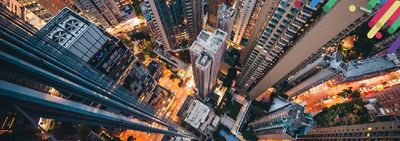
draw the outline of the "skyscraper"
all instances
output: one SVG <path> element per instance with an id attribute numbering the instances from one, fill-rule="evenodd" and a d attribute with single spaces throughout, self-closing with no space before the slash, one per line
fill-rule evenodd
<path id="1" fill-rule="evenodd" d="M 202 21 L 203 10 L 203 6 L 201 0 L 174 0 L 170 1 L 162 0 L 146 0 L 145 2 L 148 10 L 151 16 L 152 25 L 155 25 L 150 27 L 152 31 L 158 31 L 157 41 L 163 45 L 165 50 L 171 50 L 185 48 L 193 42 L 199 33 L 202 28 L 203 20 Z"/>
<path id="2" fill-rule="evenodd" d="M 194 41 L 190 48 L 190 54 L 195 84 L 200 96 L 204 98 L 210 93 L 215 86 L 217 78 L 220 68 L 223 54 L 226 50 L 226 44 L 225 40 L 226 38 L 226 34 L 224 31 L 217 29 L 213 34 L 205 30 L 201 31 L 196 41 Z"/>
<path id="3" fill-rule="evenodd" d="M 65 7 L 62 11 L 40 30 L 45 35 L 52 40 L 86 62 L 110 77 L 118 81 L 122 80 L 126 77 L 129 70 L 132 69 L 133 64 L 136 60 L 132 50 L 126 46 L 118 39 L 110 35 L 98 27 L 69 9 Z"/>
<path id="4" fill-rule="evenodd" d="M 237 44 L 246 45 L 249 40 L 252 40 L 249 38 L 253 38 L 254 35 L 258 35 L 261 31 L 263 26 L 268 22 L 269 16 L 268 18 L 269 12 L 273 10 L 274 6 L 272 6 L 276 3 L 275 1 L 261 0 L 239 0 L 235 2 L 234 7 L 237 11 L 234 27 L 234 34 L 233 43 Z"/>
<path id="5" fill-rule="evenodd" d="M 0 7 L 0 43 L 2 47 L 0 50 L 1 69 L 0 90 L 0 100 L 3 106 L 23 114 L 26 118 L 46 117 L 62 120 L 76 122 L 82 122 L 110 127 L 114 127 L 125 128 L 148 132 L 154 132 L 171 135 L 186 136 L 183 130 L 178 126 L 167 120 L 155 117 L 153 112 L 145 105 L 141 103 L 113 80 L 107 79 L 103 73 L 83 60 L 77 55 L 72 53 L 58 43 L 55 43 L 44 34 L 34 29 L 11 13 Z M 132 117 L 147 121 L 154 121 L 169 128 L 158 128 L 152 127 L 145 123 L 137 120 L 131 120 Z M 53 93 L 49 91 L 53 89 L 59 92 Z"/>
<path id="6" fill-rule="evenodd" d="M 220 29 L 227 33 L 227 39 L 228 41 L 231 37 L 231 34 L 234 22 L 236 10 L 231 7 L 230 6 L 223 3 L 223 4 L 220 5 L 218 11 L 217 10 L 217 15 L 216 28 Z"/>
<path id="7" fill-rule="evenodd" d="M 313 21 L 313 25 L 306 26 L 311 29 L 305 33 L 300 33 L 302 32 L 299 27 L 305 26 L 302 21 L 309 20 L 310 12 L 312 13 L 309 8 L 304 7 L 298 8 L 294 7 L 293 3 L 288 3 L 285 1 L 281 1 L 280 5 L 290 6 L 294 10 L 288 10 L 284 13 L 292 13 L 300 10 L 300 16 L 293 17 L 296 15 L 289 14 L 285 14 L 283 19 L 279 8 L 276 9 L 273 16 L 278 17 L 280 23 L 275 25 L 272 18 L 269 23 L 273 27 L 267 26 L 263 34 L 268 35 L 268 41 L 263 36 L 258 40 L 258 44 L 247 61 L 242 73 L 238 80 L 238 85 L 244 93 L 248 93 L 251 97 L 256 98 L 284 77 L 291 76 L 290 72 L 293 70 L 305 60 L 327 44 L 329 46 L 332 42 L 329 40 L 335 40 L 342 37 L 356 26 L 357 26 L 359 22 L 363 22 L 365 18 L 370 16 L 362 11 L 358 11 L 351 13 L 347 12 L 348 8 L 348 5 L 353 4 L 357 6 L 362 6 L 366 5 L 366 1 L 358 1 L 354 3 L 346 1 L 340 1 L 327 13 L 318 19 Z M 292 17 L 296 20 L 289 21 L 283 20 Z M 282 27 L 286 31 L 278 30 L 283 25 L 287 25 Z M 321 35 L 320 32 L 329 33 Z M 283 24 L 289 22 L 291 26 L 287 26 L 289 24 Z M 274 32 L 279 34 L 270 34 Z M 363 16 L 365 14 L 368 16 Z"/>
<path id="8" fill-rule="evenodd" d="M 350 125 L 339 126 L 326 128 L 319 128 L 310 130 L 306 136 L 301 136 L 297 139 L 300 141 L 305 141 L 316 140 L 320 141 L 339 140 L 378 140 L 376 141 L 383 140 L 400 140 L 400 121 L 388 121 L 386 122 L 377 122 L 364 124 Z"/>
<path id="9" fill-rule="evenodd" d="M 257 0 L 240 0 L 236 2 L 235 7 L 238 10 L 236 15 L 234 29 L 235 33 L 233 41 L 233 43 L 237 44 L 241 44 L 240 43 L 242 39 L 247 25 L 249 21 L 252 14 L 254 8 L 257 2 Z"/>
<path id="10" fill-rule="evenodd" d="M 312 115 L 304 113 L 304 107 L 300 105 L 293 103 L 288 102 L 279 97 L 273 99 L 273 104 L 269 110 L 267 115 L 255 120 L 249 124 L 250 128 L 254 135 L 256 135 L 258 139 L 286 140 L 296 140 L 298 135 L 305 135 L 310 127 L 312 126 L 313 122 Z"/>
<path id="11" fill-rule="evenodd" d="M 83 15 L 91 21 L 95 23 L 104 27 L 109 27 L 115 25 L 119 23 L 118 18 L 120 18 L 121 14 L 114 0 L 75 0 L 74 4 L 75 4 L 78 9 L 83 13 Z"/>
<path id="12" fill-rule="evenodd" d="M 298 94 L 304 91 L 322 83 L 334 78 L 336 76 L 338 76 L 345 71 L 346 64 L 342 61 L 341 53 L 340 51 L 329 55 L 323 55 L 313 62 L 309 64 L 297 73 L 288 79 L 289 89 L 284 93 L 290 97 L 296 96 Z"/>
<path id="13" fill-rule="evenodd" d="M 272 62 L 276 61 L 275 57 L 279 56 L 286 50 L 287 50 L 291 40 L 293 39 L 300 29 L 306 22 L 311 15 L 310 13 L 304 15 L 299 11 L 306 11 L 305 9 L 301 10 L 301 7 L 295 7 L 295 1 L 281 0 L 276 7 L 271 15 L 271 19 L 269 20 L 268 24 L 259 38 L 258 41 L 245 65 L 243 70 L 237 81 L 238 86 L 244 91 L 248 90 L 272 65 Z"/>

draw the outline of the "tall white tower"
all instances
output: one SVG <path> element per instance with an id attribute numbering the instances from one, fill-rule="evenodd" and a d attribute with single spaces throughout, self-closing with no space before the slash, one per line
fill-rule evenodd
<path id="1" fill-rule="evenodd" d="M 219 29 L 218 29 L 213 33 L 204 30 L 200 32 L 200 33 L 190 48 L 190 54 L 195 84 L 200 96 L 204 98 L 210 93 L 215 86 L 217 78 L 220 68 L 223 55 L 226 49 L 226 43 L 225 41 L 227 33 Z"/>

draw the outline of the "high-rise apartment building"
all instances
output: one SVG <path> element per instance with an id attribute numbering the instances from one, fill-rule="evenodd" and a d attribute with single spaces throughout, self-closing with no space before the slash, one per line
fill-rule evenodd
<path id="1" fill-rule="evenodd" d="M 212 33 L 204 30 L 200 32 L 199 36 L 197 38 L 193 43 L 190 48 L 190 54 L 195 84 L 200 96 L 204 99 L 212 90 L 215 87 L 217 78 L 221 65 L 223 55 L 226 50 L 226 34 L 228 34 L 223 31 L 218 29 Z"/>
<path id="2" fill-rule="evenodd" d="M 386 122 L 378 122 L 362 124 L 352 125 L 339 126 L 324 128 L 318 128 L 310 130 L 306 136 L 301 136 L 297 139 L 300 141 L 320 141 L 343 140 L 366 140 L 373 141 L 388 140 L 392 141 L 400 140 L 400 121 L 388 121 Z"/>
<path id="3" fill-rule="evenodd" d="M 240 43 L 244 35 L 245 30 L 252 14 L 253 12 L 254 7 L 256 6 L 257 0 L 240 0 L 236 2 L 235 7 L 237 10 L 237 12 L 235 20 L 234 30 L 235 34 L 234 36 L 233 43 L 237 44 L 241 44 Z"/>
<path id="4" fill-rule="evenodd" d="M 400 62 L 396 54 L 386 54 L 381 56 L 369 58 L 362 60 L 352 60 L 348 63 L 344 63 L 341 58 L 340 52 L 336 52 L 330 55 L 323 55 L 315 60 L 312 61 L 287 79 L 288 85 L 288 89 L 284 90 L 286 95 L 292 97 L 313 87 L 323 83 L 329 81 L 330 84 L 338 84 L 346 82 L 356 81 L 370 78 L 376 76 L 391 72 L 399 68 Z"/>
<path id="5" fill-rule="evenodd" d="M 120 82 L 127 76 L 128 70 L 132 69 L 133 63 L 136 59 L 133 53 L 133 51 L 126 46 L 118 39 L 110 35 L 89 21 L 67 8 L 62 10 L 62 11 L 40 30 L 45 35 L 50 39 L 59 45 L 70 51 L 70 52 L 110 77 Z"/>
<path id="6" fill-rule="evenodd" d="M 251 97 L 256 98 L 283 78 L 291 75 L 291 71 L 296 69 L 302 63 L 315 53 L 320 51 L 326 44 L 331 45 L 333 39 L 335 41 L 341 38 L 350 31 L 364 21 L 365 17 L 369 18 L 369 14 L 362 11 L 357 11 L 352 13 L 348 12 L 349 5 L 354 5 L 360 7 L 366 5 L 367 1 L 359 1 L 355 2 L 345 1 L 338 1 L 328 13 L 318 17 L 318 20 L 313 20 L 312 24 L 306 24 L 309 30 L 305 33 L 301 33 L 300 27 L 305 27 L 305 23 L 310 20 L 312 11 L 307 6 L 303 5 L 300 8 L 286 1 L 281 1 L 280 4 L 272 16 L 277 18 L 272 18 L 269 22 L 269 26 L 264 30 L 263 35 L 268 38 L 261 37 L 258 41 L 257 45 L 245 65 L 241 74 L 238 79 L 237 83 L 240 89 L 241 88 L 243 93 L 248 93 Z M 290 6 L 292 8 L 283 12 L 279 9 L 283 6 L 285 7 Z M 272 19 L 279 19 L 278 24 Z M 278 13 L 286 13 L 283 15 Z M 297 12 L 297 16 L 293 14 Z M 292 18 L 291 21 L 286 20 Z M 279 29 L 285 29 L 284 31 Z"/>
<path id="7" fill-rule="evenodd" d="M 49 38 L 63 47 L 104 74 L 114 79 L 120 85 L 126 88 L 130 94 L 136 97 L 141 101 L 150 95 L 156 86 L 157 82 L 150 73 L 146 66 L 139 62 L 137 58 L 134 55 L 133 51 L 126 46 L 118 39 L 110 35 L 95 25 L 70 10 L 66 8 L 50 21 L 46 26 L 41 29 L 41 32 Z"/>
<path id="8" fill-rule="evenodd" d="M 322 83 L 334 78 L 334 77 L 339 75 L 345 72 L 346 66 L 346 65 L 342 60 L 342 56 L 340 51 L 327 55 L 323 54 L 322 56 L 313 62 L 312 62 L 292 76 L 288 78 L 288 82 L 289 88 L 289 89 L 284 93 L 290 97 L 296 96 L 298 94 L 304 91 Z"/>
<path id="9" fill-rule="evenodd" d="M 312 15 L 312 11 L 304 7 L 299 7 L 295 6 L 295 1 L 287 0 L 281 0 L 276 7 L 271 15 L 271 17 L 266 27 L 259 38 L 256 45 L 251 53 L 251 54 L 243 68 L 242 72 L 238 79 L 237 84 L 240 89 L 245 92 L 255 84 L 266 71 L 271 68 L 273 63 L 288 49 L 291 42 L 297 35 L 297 33 L 300 33 L 300 29 L 308 20 Z"/>
<path id="10" fill-rule="evenodd" d="M 225 4 L 221 4 L 219 7 L 218 12 L 217 10 L 217 15 L 216 28 L 220 29 L 227 33 L 227 39 L 228 41 L 231 37 L 232 30 L 235 17 L 235 9 Z"/>
<path id="11" fill-rule="evenodd" d="M 250 123 L 249 126 L 251 131 L 257 138 L 261 140 L 265 139 L 280 140 L 296 140 L 298 135 L 305 135 L 310 127 L 312 126 L 313 122 L 312 115 L 304 113 L 305 107 L 294 103 L 289 102 L 279 97 L 273 99 L 273 104 L 269 110 L 268 114 Z"/>
<path id="12" fill-rule="evenodd" d="M 276 1 L 260 0 L 240 0 L 236 1 L 233 7 L 237 10 L 237 12 L 235 20 L 234 29 L 233 28 L 234 34 L 233 43 L 237 44 L 246 45 L 249 40 L 254 40 L 250 38 L 253 38 L 258 36 L 253 36 L 259 34 L 265 26 L 268 21 L 269 17 L 268 16 L 275 6 L 273 5 L 276 5 Z"/>
<path id="13" fill-rule="evenodd" d="M 153 31 L 157 31 L 157 35 L 156 37 L 158 42 L 163 45 L 165 50 L 171 50 L 185 48 L 193 42 L 201 30 L 203 23 L 202 17 L 203 13 L 203 5 L 201 0 L 174 0 L 170 1 L 164 0 L 146 0 L 147 12 L 151 18 L 152 26 L 148 27 Z"/>
<path id="14" fill-rule="evenodd" d="M 119 23 L 119 19 L 121 15 L 119 9 L 114 0 L 75 0 L 74 3 L 78 9 L 82 12 L 84 16 L 92 22 L 93 22 L 104 27 L 110 27 L 115 25 Z"/>
<path id="15" fill-rule="evenodd" d="M 274 10 L 278 5 L 280 1 L 276 0 L 277 1 L 265 1 L 262 6 L 258 14 L 253 14 L 249 22 L 249 26 L 246 28 L 245 37 L 246 41 L 241 44 L 243 48 L 240 52 L 241 57 L 240 58 L 240 64 L 244 65 L 252 52 L 252 51 L 255 47 L 259 38 L 262 34 L 269 21 Z"/>

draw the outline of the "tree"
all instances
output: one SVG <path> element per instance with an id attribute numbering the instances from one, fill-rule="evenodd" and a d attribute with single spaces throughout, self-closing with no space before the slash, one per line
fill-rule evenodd
<path id="1" fill-rule="evenodd" d="M 223 86 L 226 87 L 230 88 L 233 82 L 232 81 L 236 78 L 237 74 L 236 72 L 236 68 L 231 67 L 228 71 L 228 73 L 226 77 L 223 82 Z"/>
<path id="2" fill-rule="evenodd" d="M 225 62 L 232 67 L 234 67 L 239 64 L 240 53 L 239 50 L 238 50 L 234 48 L 232 48 L 229 52 L 225 53 L 228 54 L 224 57 L 226 57 L 225 61 L 226 60 Z"/>
<path id="3" fill-rule="evenodd" d="M 133 5 L 136 16 L 143 16 L 143 14 L 140 7 L 140 3 L 139 0 L 133 0 L 132 2 L 132 6 Z"/>
<path id="4" fill-rule="evenodd" d="M 135 141 L 136 140 L 133 136 L 129 136 L 127 140 L 128 141 Z"/>
<path id="5" fill-rule="evenodd" d="M 358 91 L 357 90 L 355 91 L 352 90 L 352 87 L 347 88 L 349 89 L 345 89 L 341 92 L 337 94 L 339 96 L 343 98 L 346 98 L 357 99 L 361 97 L 361 93 Z"/>

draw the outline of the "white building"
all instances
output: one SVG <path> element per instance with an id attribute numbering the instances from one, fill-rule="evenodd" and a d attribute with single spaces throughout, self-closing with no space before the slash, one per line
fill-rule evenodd
<path id="1" fill-rule="evenodd" d="M 217 12 L 217 28 L 222 30 L 226 32 L 227 33 L 227 37 L 228 41 L 230 39 L 232 30 L 235 17 L 235 15 L 236 13 L 234 8 L 227 6 L 229 5 L 221 4 Z"/>
<path id="2" fill-rule="evenodd" d="M 237 44 L 241 44 L 240 43 L 245 33 L 246 28 L 251 17 L 252 16 L 254 7 L 256 6 L 257 0 L 238 0 L 236 4 L 235 4 L 238 9 L 237 15 L 235 21 L 235 35 L 233 41 L 233 43 Z"/>
<path id="3" fill-rule="evenodd" d="M 226 49 L 226 43 L 225 41 L 227 33 L 219 29 L 218 29 L 213 33 L 204 30 L 200 32 L 196 40 L 195 40 L 190 48 L 190 55 L 194 78 L 196 87 L 201 97 L 204 98 L 210 93 L 215 86 L 217 78 L 221 65 L 222 57 Z"/>
<path id="4" fill-rule="evenodd" d="M 194 100 L 187 111 L 187 114 L 185 118 L 184 117 L 184 122 L 188 123 L 189 125 L 198 130 L 201 134 L 205 135 L 212 134 L 216 129 L 219 123 L 220 119 L 220 117 L 215 114 L 211 109 L 211 108 L 206 105 L 198 100 Z"/>

